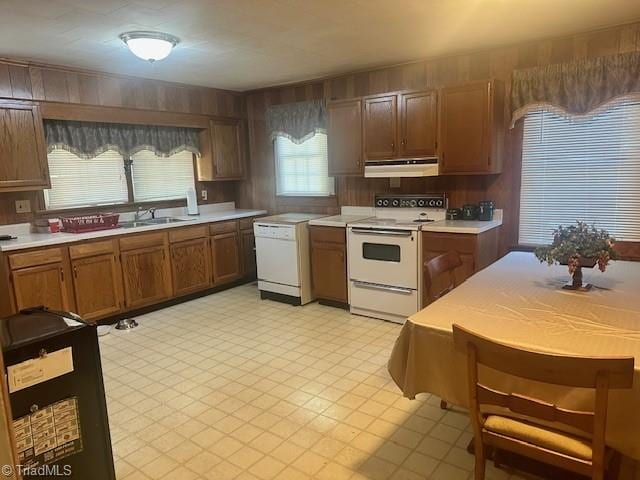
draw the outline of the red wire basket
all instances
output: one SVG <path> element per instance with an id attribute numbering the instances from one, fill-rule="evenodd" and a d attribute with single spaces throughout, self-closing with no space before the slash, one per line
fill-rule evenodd
<path id="1" fill-rule="evenodd" d="M 118 227 L 119 215 L 118 213 L 109 213 L 107 214 L 98 214 L 82 216 L 65 217 L 61 217 L 63 231 L 73 233 L 77 233 L 95 231 L 110 229 Z"/>

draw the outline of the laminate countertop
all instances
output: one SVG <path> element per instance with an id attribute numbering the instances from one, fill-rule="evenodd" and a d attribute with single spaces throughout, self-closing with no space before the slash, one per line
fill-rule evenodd
<path id="1" fill-rule="evenodd" d="M 54 233 L 32 233 L 28 231 L 28 224 L 0 226 L 0 233 L 16 236 L 16 240 L 0 241 L 0 252 L 6 252 L 24 249 L 57 245 L 101 238 L 142 233 L 201 224 L 257 216 L 266 214 L 267 210 L 249 210 L 232 208 L 204 212 L 196 216 L 174 215 L 169 215 L 184 221 L 165 224 L 146 225 L 132 228 L 119 228 L 82 233 L 68 233 L 64 232 Z"/>

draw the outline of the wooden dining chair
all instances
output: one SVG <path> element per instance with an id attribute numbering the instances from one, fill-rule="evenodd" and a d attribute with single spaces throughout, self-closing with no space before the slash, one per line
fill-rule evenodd
<path id="1" fill-rule="evenodd" d="M 463 264 L 458 254 L 454 251 L 449 251 L 430 260 L 424 263 L 424 276 L 423 287 L 428 299 L 429 303 L 434 301 L 443 296 L 457 286 L 455 276 L 455 269 Z M 435 291 L 435 281 L 442 276 L 446 276 L 446 285 L 442 290 Z M 440 409 L 447 409 L 448 405 L 445 400 L 441 400 L 440 405 Z"/>
<path id="2" fill-rule="evenodd" d="M 634 357 L 587 357 L 546 354 L 508 346 L 471 332 L 457 325 L 453 325 L 453 336 L 456 348 L 467 355 L 469 410 L 474 433 L 475 467 L 475 480 L 484 480 L 486 447 L 490 447 L 514 453 L 595 479 L 603 480 L 605 470 L 613 458 L 614 451 L 605 447 L 605 434 L 607 417 L 608 395 L 610 389 L 627 389 L 633 387 Z M 595 401 L 593 410 L 581 411 L 564 409 L 542 400 L 513 393 L 506 393 L 479 383 L 478 372 L 479 364 L 517 377 L 544 383 L 569 387 L 594 389 Z M 578 436 L 545 426 L 544 422 L 557 422 L 582 433 Z M 506 409 L 507 415 L 489 414 L 481 409 L 482 405 Z"/>
<path id="3" fill-rule="evenodd" d="M 452 290 L 457 286 L 454 271 L 461 266 L 462 262 L 458 254 L 454 251 L 450 251 L 429 260 L 424 263 L 424 283 L 423 287 L 429 301 L 432 302 L 443 296 Z M 441 289 L 437 289 L 436 280 L 441 277 L 446 277 L 445 287 Z"/>

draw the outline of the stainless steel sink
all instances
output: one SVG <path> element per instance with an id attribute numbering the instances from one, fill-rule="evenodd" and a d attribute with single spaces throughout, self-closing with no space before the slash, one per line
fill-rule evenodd
<path id="1" fill-rule="evenodd" d="M 150 225 L 159 224 L 165 224 L 185 221 L 185 220 L 177 218 L 171 217 L 157 217 L 159 218 L 152 219 L 148 219 L 142 220 L 142 222 Z"/>
<path id="2" fill-rule="evenodd" d="M 172 217 L 159 217 L 154 219 L 148 219 L 133 221 L 128 221 L 120 222 L 120 227 L 125 228 L 132 228 L 144 226 L 163 224 L 168 224 L 178 222 L 182 222 L 186 220 Z"/>
<path id="3" fill-rule="evenodd" d="M 119 226 L 123 228 L 132 228 L 151 225 L 142 221 L 125 221 L 123 222 L 119 222 Z"/>

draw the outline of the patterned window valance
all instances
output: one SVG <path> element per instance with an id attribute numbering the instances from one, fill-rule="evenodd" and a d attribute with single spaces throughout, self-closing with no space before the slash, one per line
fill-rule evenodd
<path id="1" fill-rule="evenodd" d="M 592 113 L 601 106 L 617 97 L 632 95 L 640 95 L 640 51 L 582 60 L 564 64 L 557 64 L 514 71 L 512 81 L 512 126 L 528 112 L 546 106 L 568 116 L 582 116 Z"/>
<path id="2" fill-rule="evenodd" d="M 294 143 L 298 144 L 302 143 L 317 133 L 326 133 L 326 105 L 324 100 L 312 100 L 303 102 L 275 105 L 269 107 L 266 113 L 266 118 L 267 128 L 270 134 L 272 141 L 277 136 L 285 136 Z"/>
<path id="3" fill-rule="evenodd" d="M 45 135 L 49 153 L 55 148 L 62 148 L 86 159 L 94 158 L 108 150 L 114 150 L 125 156 L 130 156 L 142 150 L 150 150 L 160 157 L 168 157 L 176 153 L 186 150 L 199 154 L 199 130 L 191 128 L 108 123 L 101 123 L 55 120 L 45 120 L 44 125 Z"/>

